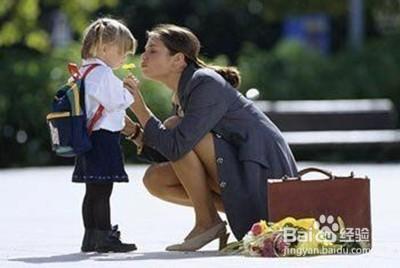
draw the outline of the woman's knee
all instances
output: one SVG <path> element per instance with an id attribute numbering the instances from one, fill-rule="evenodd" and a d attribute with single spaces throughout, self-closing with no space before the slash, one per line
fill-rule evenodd
<path id="1" fill-rule="evenodd" d="M 154 194 L 154 192 L 156 192 L 157 186 L 155 182 L 156 180 L 156 165 L 151 165 L 146 171 L 143 178 L 143 183 L 146 188 L 150 193 Z"/>
<path id="2" fill-rule="evenodd" d="M 175 128 L 179 123 L 181 120 L 181 118 L 177 116 L 172 116 L 168 118 L 163 122 L 163 123 L 166 128 L 169 129 Z"/>

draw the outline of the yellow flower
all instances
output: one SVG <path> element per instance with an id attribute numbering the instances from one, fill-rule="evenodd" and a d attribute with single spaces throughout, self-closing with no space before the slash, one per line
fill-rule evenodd
<path id="1" fill-rule="evenodd" d="M 306 230 L 310 229 L 314 227 L 315 219 L 311 218 L 307 218 L 296 220 L 295 218 L 291 217 L 287 217 L 272 225 L 272 229 L 276 231 L 281 230 L 284 226 L 288 226 L 288 225 L 293 227 L 306 229 Z"/>
<path id="2" fill-rule="evenodd" d="M 262 234 L 270 231 L 268 226 L 265 220 L 261 220 L 259 223 L 261 227 L 261 232 Z"/>
<path id="3" fill-rule="evenodd" d="M 296 221 L 295 225 L 296 227 L 300 227 L 305 229 L 308 230 L 315 227 L 315 224 L 316 220 L 312 218 L 303 218 L 305 219 L 300 219 Z"/>
<path id="4" fill-rule="evenodd" d="M 272 229 L 275 231 L 280 231 L 284 226 L 289 225 L 295 226 L 296 224 L 296 219 L 292 217 L 287 217 L 272 225 Z"/>
<path id="5" fill-rule="evenodd" d="M 136 67 L 134 63 L 129 63 L 131 64 L 124 64 L 122 67 L 122 69 L 129 71 L 131 71 Z"/>

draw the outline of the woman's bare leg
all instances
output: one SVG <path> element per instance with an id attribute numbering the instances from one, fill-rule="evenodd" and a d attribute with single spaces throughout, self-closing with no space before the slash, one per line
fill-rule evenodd
<path id="1" fill-rule="evenodd" d="M 216 162 L 216 157 L 213 138 L 212 134 L 208 133 L 202 138 L 198 144 L 194 147 L 194 151 L 199 158 L 203 165 L 208 175 L 209 180 L 209 184 L 212 190 L 220 195 L 221 193 L 218 181 L 218 172 Z"/>
<path id="2" fill-rule="evenodd" d="M 218 182 L 218 172 L 216 162 L 216 158 L 213 137 L 209 132 L 206 136 L 201 139 L 199 143 L 195 146 L 193 151 L 197 154 L 204 166 L 207 172 L 210 186 L 212 190 L 220 195 L 221 194 Z M 170 129 L 175 127 L 179 123 L 181 119 L 177 116 L 173 116 L 164 121 L 165 126 Z"/>
<path id="3" fill-rule="evenodd" d="M 200 160 L 194 151 L 191 151 L 176 161 L 170 163 L 172 167 L 183 186 L 188 196 L 192 202 L 195 212 L 195 226 L 189 234 L 187 238 L 198 235 L 219 223 L 222 222 L 212 201 L 211 189 L 208 184 L 206 171 L 203 166 Z"/>
<path id="4" fill-rule="evenodd" d="M 153 195 L 163 200 L 176 204 L 193 207 L 193 203 L 188 196 L 183 186 L 176 175 L 176 174 L 172 167 L 170 162 L 164 162 L 166 163 L 154 164 L 147 169 L 143 179 L 144 184 L 148 191 Z M 213 190 L 211 194 L 213 202 L 216 208 L 220 212 L 224 212 L 224 208 L 220 194 Z M 211 178 L 208 178 L 208 182 L 211 188 L 213 188 L 211 185 Z"/>
<path id="5" fill-rule="evenodd" d="M 144 183 L 151 193 L 164 199 L 172 202 L 187 205 L 191 205 L 195 208 L 196 222 L 195 227 L 186 238 L 190 238 L 199 234 L 222 221 L 219 216 L 216 209 L 215 203 L 219 204 L 216 206 L 223 209 L 221 199 L 215 197 L 216 193 L 220 193 L 217 181 L 217 168 L 215 162 L 215 154 L 212 134 L 207 134 L 199 143 L 195 148 L 180 159 L 174 162 L 169 162 L 169 166 L 166 165 L 157 167 L 153 166 L 147 171 L 144 179 Z M 154 173 L 160 176 L 158 182 L 165 181 L 165 173 L 168 173 L 168 183 L 164 183 L 164 187 L 155 184 L 155 182 L 151 182 L 150 178 L 155 178 Z M 172 124 L 177 122 L 176 118 L 171 120 Z M 154 174 L 150 177 L 149 173 Z"/>

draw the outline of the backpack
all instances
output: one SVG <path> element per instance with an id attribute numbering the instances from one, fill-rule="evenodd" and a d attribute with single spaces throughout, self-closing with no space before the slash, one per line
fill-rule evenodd
<path id="1" fill-rule="evenodd" d="M 57 92 L 53 100 L 51 112 L 46 117 L 50 133 L 52 149 L 58 156 L 65 157 L 74 157 L 89 151 L 92 147 L 89 137 L 96 122 L 101 118 L 104 107 L 100 105 L 87 126 L 87 119 L 85 105 L 85 85 L 84 80 L 88 73 L 100 64 L 91 64 L 81 76 L 79 69 L 76 64 L 69 63 L 68 69 L 71 76 L 67 83 L 62 86 Z"/>

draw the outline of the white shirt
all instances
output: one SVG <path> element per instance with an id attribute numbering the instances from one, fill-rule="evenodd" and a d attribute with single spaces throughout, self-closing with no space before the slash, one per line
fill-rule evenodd
<path id="1" fill-rule="evenodd" d="M 127 89 L 123 87 L 123 82 L 116 76 L 108 65 L 99 59 L 95 58 L 82 60 L 82 66 L 80 70 L 81 74 L 86 70 L 89 64 L 100 64 L 91 70 L 84 80 L 85 84 L 85 104 L 87 116 L 87 122 L 89 122 L 97 110 L 100 104 L 104 106 L 104 109 L 101 117 L 93 127 L 93 131 L 96 130 L 103 129 L 111 131 L 121 131 L 125 125 L 124 118 L 126 114 L 125 110 L 134 102 L 134 99 Z"/>

